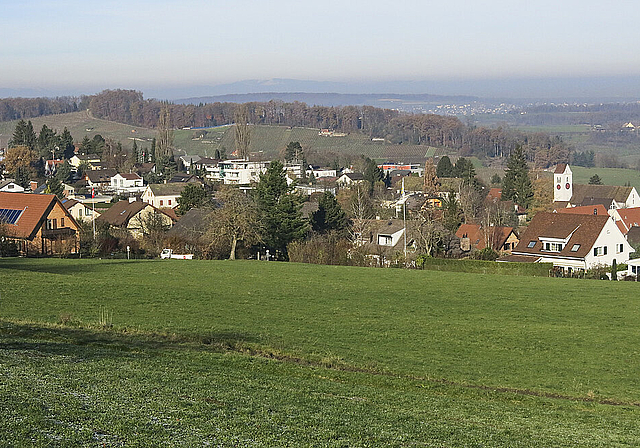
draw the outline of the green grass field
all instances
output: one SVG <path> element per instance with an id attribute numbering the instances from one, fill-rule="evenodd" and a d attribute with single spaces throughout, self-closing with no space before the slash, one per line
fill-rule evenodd
<path id="1" fill-rule="evenodd" d="M 581 184 L 587 184 L 592 176 L 597 174 L 605 185 L 616 185 L 620 186 L 624 185 L 628 182 L 637 189 L 640 189 L 640 171 L 631 169 L 611 168 L 587 168 L 576 166 L 570 166 L 573 174 L 574 183 Z"/>
<path id="2" fill-rule="evenodd" d="M 358 134 L 350 134 L 343 137 L 327 137 L 318 135 L 318 129 L 304 128 L 290 128 L 282 126 L 251 126 L 250 152 L 254 153 L 265 159 L 273 159 L 278 157 L 289 142 L 298 140 L 305 149 L 309 160 L 313 160 L 318 155 L 328 155 L 329 159 L 334 157 L 357 156 L 362 154 L 373 159 L 395 161 L 422 161 L 429 148 L 421 145 L 394 145 L 371 141 L 368 137 Z M 96 134 L 119 141 L 127 148 L 131 147 L 135 137 L 138 147 L 150 148 L 152 138 L 157 137 L 157 130 L 137 127 L 94 118 L 86 111 L 47 116 L 31 119 L 35 131 L 39 132 L 43 124 L 60 132 L 67 127 L 76 141 L 81 141 L 85 135 L 91 138 Z M 204 130 L 207 134 L 202 138 L 202 130 L 190 129 L 179 129 L 174 131 L 174 143 L 177 155 L 187 154 L 214 157 L 216 150 L 225 150 L 229 158 L 234 148 L 234 128 L 229 125 Z M 6 147 L 18 121 L 0 122 L 0 147 Z M 441 149 L 437 149 L 432 155 L 441 155 L 446 153 Z"/>
<path id="3" fill-rule="evenodd" d="M 544 278 L 258 262 L 61 260 L 1 259 L 0 272 L 0 411 L 5 418 L 0 437 L 6 445 L 66 446 L 71 445 L 142 446 L 147 445 L 284 446 L 632 446 L 640 442 L 637 422 L 640 412 L 640 308 L 637 283 Z"/>

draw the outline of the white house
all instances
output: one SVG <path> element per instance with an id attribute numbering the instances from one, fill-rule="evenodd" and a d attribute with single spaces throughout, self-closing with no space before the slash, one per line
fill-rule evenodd
<path id="1" fill-rule="evenodd" d="M 625 238 L 612 217 L 605 215 L 590 215 L 541 212 L 535 215 L 528 227 L 521 236 L 518 244 L 512 251 L 512 255 L 505 257 L 499 261 L 514 261 L 547 262 L 568 272 L 588 270 L 599 265 L 611 266 L 614 260 L 619 264 L 627 262 L 634 250 Z"/>
<path id="2" fill-rule="evenodd" d="M 270 162 L 264 161 L 249 161 L 241 159 L 229 160 L 221 161 L 211 170 L 207 169 L 207 177 L 212 180 L 217 181 L 221 181 L 227 184 L 247 185 L 253 183 L 258 182 L 261 174 L 265 172 L 269 166 Z"/>
<path id="3" fill-rule="evenodd" d="M 5 179 L 4 181 L 0 181 L 0 191 L 3 192 L 24 192 L 25 190 L 23 187 L 16 183 L 15 183 L 14 179 Z"/>
<path id="4" fill-rule="evenodd" d="M 75 199 L 64 199 L 61 201 L 64 206 L 69 212 L 76 220 L 91 220 L 101 215 L 98 210 L 94 210 L 95 207 L 90 206 Z"/>
<path id="5" fill-rule="evenodd" d="M 364 182 L 364 176 L 360 173 L 344 173 L 336 180 L 336 184 L 340 187 L 350 186 L 356 184 Z"/>
<path id="6" fill-rule="evenodd" d="M 110 184 L 111 189 L 119 193 L 135 193 L 144 191 L 144 187 L 143 178 L 137 174 L 133 173 L 119 173 L 111 177 Z"/>
<path id="7" fill-rule="evenodd" d="M 332 168 L 327 167 L 323 167 L 309 166 L 311 167 L 305 171 L 308 178 L 312 173 L 316 179 L 322 178 L 333 177 L 337 177 L 337 170 Z"/>
<path id="8" fill-rule="evenodd" d="M 556 207 L 570 207 L 602 204 L 609 208 L 614 208 L 618 209 L 636 207 L 640 207 L 640 196 L 634 187 L 628 186 L 586 185 L 574 184 L 570 167 L 566 164 L 558 164 L 554 172 L 554 202 Z"/>
<path id="9" fill-rule="evenodd" d="M 187 183 L 168 183 L 164 184 L 151 184 L 147 186 L 141 198 L 143 202 L 150 204 L 157 208 L 175 208 L 178 204 L 178 199 L 180 196 Z"/>

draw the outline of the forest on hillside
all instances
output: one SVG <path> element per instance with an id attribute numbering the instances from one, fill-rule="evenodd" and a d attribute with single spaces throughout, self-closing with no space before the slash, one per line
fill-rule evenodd
<path id="1" fill-rule="evenodd" d="M 279 101 L 241 103 L 179 104 L 144 98 L 142 92 L 131 90 L 106 90 L 98 94 L 77 98 L 33 99 L 14 99 L 0 100 L 1 120 L 30 118 L 34 116 L 88 109 L 94 117 L 121 123 L 157 129 L 161 112 L 165 110 L 169 126 L 176 128 L 195 127 L 212 127 L 234 123 L 237 111 L 242 108 L 249 124 L 327 129 L 340 132 L 363 134 L 370 138 L 383 138 L 390 144 L 408 144 L 441 147 L 457 152 L 460 156 L 476 156 L 482 158 L 507 158 L 515 148 L 521 146 L 527 158 L 539 168 L 546 168 L 557 163 L 569 161 L 570 149 L 560 138 L 544 133 L 528 133 L 503 127 L 493 128 L 480 127 L 466 124 L 456 117 L 430 114 L 412 114 L 369 106 L 312 106 L 299 102 L 288 103 Z"/>

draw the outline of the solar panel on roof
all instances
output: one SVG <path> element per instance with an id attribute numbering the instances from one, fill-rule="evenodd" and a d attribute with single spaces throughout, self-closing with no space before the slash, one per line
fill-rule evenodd
<path id="1" fill-rule="evenodd" d="M 0 221 L 4 223 L 9 224 L 15 225 L 21 216 L 24 210 L 20 209 L 0 209 Z"/>

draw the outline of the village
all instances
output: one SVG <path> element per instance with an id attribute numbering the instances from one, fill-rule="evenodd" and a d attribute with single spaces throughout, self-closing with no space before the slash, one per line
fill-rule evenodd
<path id="1" fill-rule="evenodd" d="M 551 263 L 550 275 L 576 277 L 598 270 L 600 277 L 637 279 L 640 259 L 634 259 L 635 249 L 640 242 L 640 197 L 634 186 L 574 185 L 572 169 L 566 164 L 558 164 L 549 178 L 547 191 L 553 190 L 553 197 L 534 211 L 512 195 L 505 199 L 501 185 L 485 186 L 478 182 L 468 161 L 459 157 L 454 167 L 448 156 L 428 159 L 425 164 L 388 162 L 377 163 L 365 158 L 359 167 L 325 167 L 308 165 L 300 155 L 303 147 L 291 141 L 293 151 L 279 163 L 290 194 L 300 199 L 300 218 L 309 223 L 306 238 L 312 233 L 322 196 L 333 198 L 346 219 L 340 234 L 360 255 L 362 265 L 383 267 L 394 266 L 415 267 L 419 257 L 472 258 L 508 263 Z M 221 188 L 233 188 L 249 196 L 273 163 L 248 157 L 222 160 L 192 155 L 177 156 L 171 176 L 162 176 L 153 162 L 134 163 L 127 172 L 105 167 L 99 155 L 81 153 L 77 147 L 70 159 L 51 159 L 44 162 L 46 182 L 31 180 L 26 188 L 5 175 L 0 184 L 0 221 L 3 226 L 3 255 L 40 256 L 94 256 L 128 252 L 133 245 L 137 256 L 156 256 L 167 246 L 178 252 L 190 251 L 201 257 L 211 257 L 198 248 L 211 218 L 207 211 L 222 206 L 218 196 Z M 96 229 L 117 229 L 116 237 L 122 240 L 89 252 L 81 247 L 96 238 Z M 252 245 L 247 241 L 243 257 L 270 259 L 268 245 Z M 51 182 L 64 164 L 71 168 L 71 174 L 52 191 Z M 143 241 L 152 234 L 155 243 L 153 251 Z M 194 193 L 201 199 L 192 204 L 185 198 Z"/>

